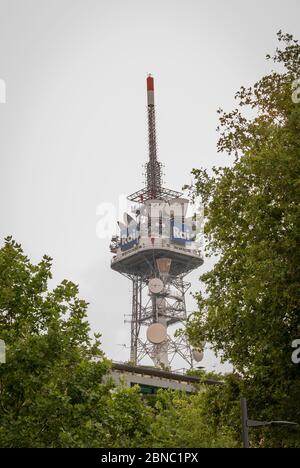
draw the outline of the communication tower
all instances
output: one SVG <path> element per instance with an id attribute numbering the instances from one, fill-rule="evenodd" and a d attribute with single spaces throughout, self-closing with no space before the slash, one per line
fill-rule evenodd
<path id="1" fill-rule="evenodd" d="M 156 367 L 170 369 L 175 356 L 179 356 L 192 368 L 194 358 L 197 362 L 203 358 L 202 350 L 192 350 L 184 333 L 176 334 L 178 328 L 183 329 L 187 318 L 185 295 L 190 287 L 190 283 L 184 280 L 186 275 L 204 263 L 197 237 L 199 228 L 196 217 L 187 218 L 188 200 L 182 197 L 182 193 L 165 188 L 162 179 L 162 165 L 157 158 L 154 94 L 154 81 L 150 74 L 147 78 L 147 102 L 148 124 L 149 159 L 146 165 L 146 174 L 145 187 L 127 197 L 132 204 L 132 214 L 124 213 L 123 222 L 118 222 L 120 233 L 112 238 L 110 249 L 114 255 L 111 262 L 111 268 L 132 280 L 132 309 L 129 321 L 131 325 L 130 361 L 134 365 L 140 365 L 146 356 L 150 357 Z"/>

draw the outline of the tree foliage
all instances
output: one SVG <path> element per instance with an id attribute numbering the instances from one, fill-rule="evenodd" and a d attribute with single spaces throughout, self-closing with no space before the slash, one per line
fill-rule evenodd
<path id="1" fill-rule="evenodd" d="M 0 334 L 6 345 L 6 363 L 0 365 L 0 447 L 105 447 L 120 446 L 126 447 L 140 442 L 140 434 L 146 435 L 149 422 L 150 410 L 141 399 L 138 389 L 116 388 L 107 376 L 111 365 L 101 352 L 98 334 L 92 341 L 89 325 L 86 319 L 87 303 L 78 297 L 78 287 L 71 282 L 65 280 L 52 291 L 48 291 L 48 281 L 51 277 L 51 259 L 45 255 L 39 265 L 33 265 L 24 254 L 20 245 L 8 237 L 0 253 Z"/>
<path id="2" fill-rule="evenodd" d="M 278 35 L 279 45 L 274 55 L 266 57 L 280 67 L 280 71 L 273 71 L 249 88 L 242 87 L 236 94 L 237 108 L 230 112 L 219 110 L 220 118 L 218 150 L 236 158 L 230 167 L 214 168 L 211 176 L 204 169 L 193 169 L 195 183 L 191 190 L 192 198 L 200 196 L 205 205 L 206 222 L 207 255 L 218 255 L 218 260 L 213 269 L 201 277 L 206 287 L 206 293 L 197 295 L 199 310 L 190 324 L 189 333 L 194 342 L 209 341 L 217 352 L 222 352 L 244 379 L 243 389 L 249 396 L 250 404 L 256 411 L 255 417 L 295 420 L 300 423 L 300 406 L 298 396 L 300 389 L 300 368 L 291 361 L 292 341 L 300 336 L 300 308 L 299 304 L 300 284 L 300 207 L 300 104 L 292 100 L 293 82 L 300 77 L 300 45 L 293 37 L 280 31 Z M 279 438 L 263 436 L 264 444 L 286 445 L 296 443 L 286 430 L 279 430 Z"/>
<path id="3" fill-rule="evenodd" d="M 33 265 L 24 254 L 21 246 L 8 237 L 0 251 L 0 338 L 6 342 L 6 363 L 0 365 L 0 447 L 156 447 L 229 446 L 235 443 L 228 429 L 208 425 L 203 409 L 203 392 L 191 397 L 182 393 L 163 391 L 151 403 L 142 397 L 138 386 L 131 388 L 121 385 L 116 386 L 109 377 L 110 363 L 101 352 L 98 334 L 93 341 L 90 336 L 90 328 L 86 319 L 87 303 L 79 298 L 77 285 L 65 280 L 52 291 L 48 289 L 48 282 L 51 277 L 51 259 L 45 255 L 38 265 Z"/>
<path id="4" fill-rule="evenodd" d="M 178 391 L 159 390 L 155 408 L 156 412 L 156 416 L 151 425 L 151 446 L 158 448 L 166 447 L 205 448 L 219 448 L 238 447 L 238 442 L 235 438 L 234 430 L 229 426 L 227 421 L 220 422 L 216 423 L 215 419 L 207 411 L 207 396 L 211 391 L 201 386 L 197 394 L 191 395 Z"/>

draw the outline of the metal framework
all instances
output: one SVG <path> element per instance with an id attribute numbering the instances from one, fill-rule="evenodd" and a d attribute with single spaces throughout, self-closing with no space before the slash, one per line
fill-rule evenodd
<path id="1" fill-rule="evenodd" d="M 112 260 L 111 268 L 129 278 L 132 282 L 132 310 L 129 318 L 125 320 L 131 324 L 130 362 L 134 365 L 139 365 L 146 356 L 151 359 L 156 367 L 169 369 L 176 355 L 180 356 L 191 368 L 193 364 L 193 355 L 184 331 L 187 316 L 185 295 L 191 284 L 183 279 L 190 271 L 203 264 L 203 259 L 199 250 L 185 245 L 185 241 L 176 244 L 171 233 L 164 238 L 160 237 L 161 233 L 158 229 L 158 236 L 153 237 L 151 229 L 153 218 L 151 221 L 152 211 L 146 220 L 146 234 L 139 231 L 139 235 L 134 242 L 128 231 L 125 235 L 121 233 L 124 244 L 120 241 L 120 236 L 114 236 L 110 246 L 111 252 L 115 254 Z M 147 79 L 147 98 L 149 159 L 146 165 L 146 182 L 145 187 L 128 196 L 129 200 L 143 205 L 152 200 L 172 203 L 172 199 L 180 199 L 182 193 L 162 187 L 162 165 L 157 159 L 154 95 L 154 80 L 150 74 Z M 168 271 L 163 272 L 157 263 L 165 261 L 168 266 Z M 155 292 L 152 281 L 160 283 L 160 289 Z M 180 333 L 175 333 L 176 329 L 175 325 L 184 330 Z M 180 221 L 180 226 L 184 226 L 184 215 Z M 168 218 L 169 224 L 172 216 L 174 220 L 174 214 Z M 162 225 L 162 217 L 157 220 Z M 154 335 L 149 335 L 151 328 Z"/>
<path id="2" fill-rule="evenodd" d="M 160 198 L 160 194 L 162 185 L 162 165 L 157 159 L 156 139 L 155 116 L 155 109 L 154 104 L 150 104 L 148 99 L 148 130 L 149 152 L 149 160 L 146 165 L 146 183 L 147 189 L 152 199 Z"/>
<path id="3" fill-rule="evenodd" d="M 128 198 L 129 200 L 135 202 L 144 202 L 148 200 L 158 199 L 167 201 L 171 199 L 180 197 L 182 193 L 162 187 L 162 164 L 158 161 L 157 156 L 156 131 L 154 96 L 154 82 L 153 78 L 150 74 L 147 79 L 147 104 L 148 126 L 149 161 L 145 164 L 146 170 L 146 187 L 132 194 Z"/>
<path id="4" fill-rule="evenodd" d="M 149 278 L 143 277 L 132 276 L 132 312 L 129 318 L 124 321 L 131 324 L 130 362 L 134 365 L 139 365 L 146 356 L 150 357 L 157 367 L 170 367 L 176 355 L 181 357 L 191 368 L 193 364 L 193 359 L 191 349 L 184 333 L 184 329 L 187 318 L 185 295 L 191 285 L 189 282 L 184 281 L 184 275 L 174 277 L 169 277 L 165 283 L 164 291 L 156 297 L 148 292 L 148 286 Z M 152 344 L 143 337 L 142 329 L 152 324 L 155 313 L 159 316 L 165 319 L 168 330 L 168 334 L 167 341 L 159 345 Z M 162 351 L 167 353 L 168 357 L 168 366 L 164 366 L 164 363 L 160 362 L 159 357 Z M 182 331 L 177 335 L 173 334 L 175 330 L 173 325 L 182 325 Z"/>
<path id="5" fill-rule="evenodd" d="M 136 202 L 140 202 L 142 203 L 146 201 L 154 199 L 153 198 L 153 192 L 147 186 L 147 187 L 146 187 L 135 192 L 127 197 L 129 201 Z M 159 199 L 164 201 L 168 201 L 174 198 L 179 198 L 183 194 L 180 192 L 165 188 L 166 187 L 161 187 L 159 191 L 159 195 L 158 197 Z M 148 174 L 147 177 L 148 179 Z"/>

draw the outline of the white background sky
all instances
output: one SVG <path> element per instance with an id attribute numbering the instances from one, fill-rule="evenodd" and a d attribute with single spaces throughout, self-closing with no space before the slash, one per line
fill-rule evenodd
<path id="1" fill-rule="evenodd" d="M 5 0 L 0 0 L 0 79 L 5 79 L 7 88 L 6 104 L 0 104 L 0 236 L 13 235 L 33 261 L 38 261 L 45 252 L 54 258 L 54 284 L 66 278 L 80 284 L 80 295 L 90 302 L 89 319 L 93 330 L 102 332 L 103 347 L 108 356 L 116 360 L 127 360 L 129 353 L 120 344 L 129 342 L 129 326 L 123 326 L 123 315 L 130 312 L 130 284 L 125 278 L 110 270 L 109 238 L 100 239 L 96 236 L 97 206 L 104 202 L 117 204 L 119 195 L 128 194 L 142 187 L 142 165 L 147 159 L 147 137 L 145 77 L 150 72 L 155 76 L 159 158 L 165 164 L 166 186 L 177 190 L 190 181 L 190 171 L 194 167 L 230 164 L 230 158 L 216 153 L 217 108 L 233 109 L 235 92 L 242 85 L 251 85 L 271 68 L 264 56 L 276 48 L 276 32 L 281 29 L 300 38 L 300 0 L 181 0 Z M 198 276 L 210 265 L 207 261 L 205 266 L 190 275 L 194 291 L 199 288 Z M 216 365 L 216 359 L 208 351 L 203 363 L 209 370 Z M 195 305 L 190 298 L 189 309 Z"/>

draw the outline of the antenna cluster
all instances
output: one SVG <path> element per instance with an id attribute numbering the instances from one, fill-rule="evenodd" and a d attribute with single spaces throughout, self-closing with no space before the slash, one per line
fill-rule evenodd
<path id="1" fill-rule="evenodd" d="M 114 255 L 111 264 L 112 269 L 124 275 L 132 281 L 132 309 L 130 317 L 131 331 L 130 362 L 135 365 L 140 364 L 146 357 L 150 358 L 156 367 L 169 368 L 176 356 L 182 359 L 192 368 L 193 360 L 200 361 L 203 356 L 202 350 L 192 350 L 185 333 L 177 334 L 175 326 L 179 324 L 184 328 L 187 317 L 185 295 L 191 285 L 183 279 L 188 273 L 203 264 L 203 257 L 195 235 L 195 223 L 186 216 L 189 201 L 181 197 L 182 193 L 162 187 L 162 166 L 157 157 L 154 92 L 154 78 L 148 74 L 147 81 L 148 140 L 149 158 L 146 167 L 145 187 L 130 195 L 127 199 L 139 205 L 134 208 L 136 215 L 135 219 L 125 212 L 123 222 L 119 222 L 120 235 L 112 237 L 111 251 Z"/>

